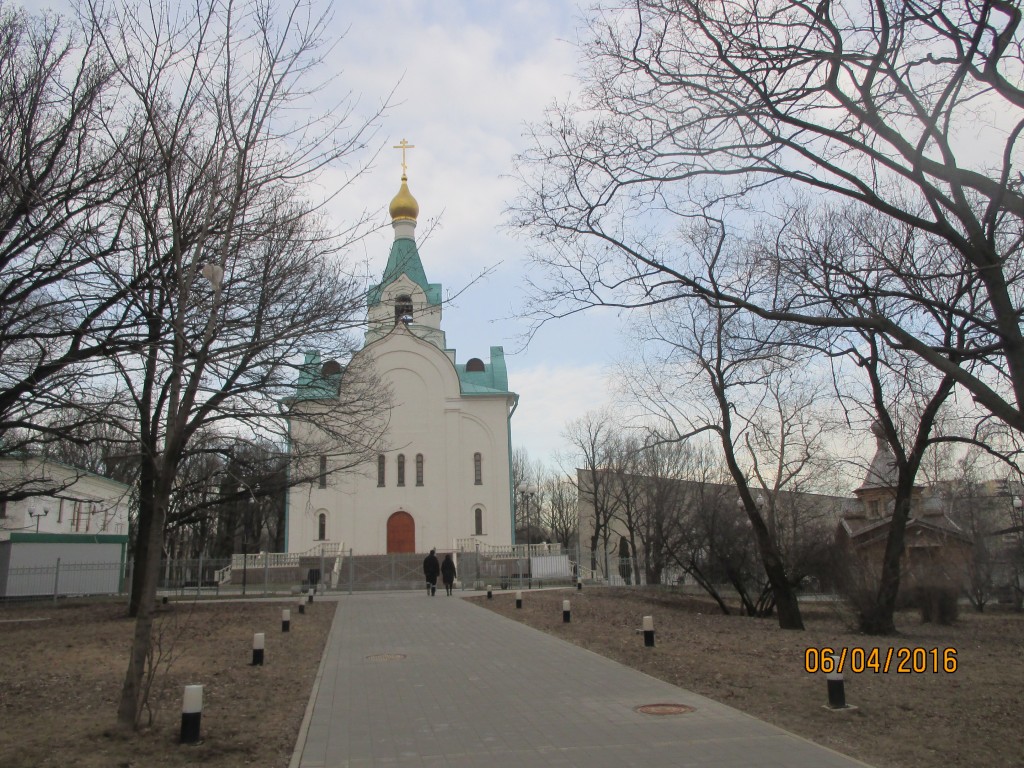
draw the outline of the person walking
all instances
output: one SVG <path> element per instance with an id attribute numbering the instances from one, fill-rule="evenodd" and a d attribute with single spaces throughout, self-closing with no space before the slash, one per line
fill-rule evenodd
<path id="1" fill-rule="evenodd" d="M 431 549 L 429 555 L 424 559 L 423 568 L 427 586 L 427 594 L 432 597 L 436 592 L 436 584 L 438 576 L 440 573 L 440 565 L 435 553 L 435 549 Z"/>
<path id="2" fill-rule="evenodd" d="M 440 567 L 442 579 L 448 596 L 453 595 L 453 584 L 456 577 L 456 568 L 451 553 L 447 553 Z"/>

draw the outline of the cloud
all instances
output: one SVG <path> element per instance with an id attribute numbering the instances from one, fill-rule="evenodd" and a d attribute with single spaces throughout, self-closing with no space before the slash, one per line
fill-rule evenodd
<path id="1" fill-rule="evenodd" d="M 400 153 L 389 148 L 404 137 L 417 147 L 409 153 L 409 186 L 421 205 L 421 221 L 443 214 L 443 223 L 424 250 L 435 268 L 473 267 L 482 261 L 519 260 L 522 248 L 497 230 L 507 202 L 516 192 L 510 177 L 512 155 L 522 149 L 524 124 L 539 119 L 546 105 L 571 87 L 569 76 L 575 67 L 575 52 L 565 39 L 571 35 L 574 4 L 537 1 L 512 3 L 368 3 L 336 15 L 338 31 L 349 25 L 347 35 L 327 62 L 342 86 L 358 89 L 366 105 L 376 104 L 397 85 L 394 102 L 379 137 L 385 148 L 372 173 L 357 182 L 334 209 L 342 216 L 347 208 L 377 205 L 382 214 L 398 187 Z"/>
<path id="2" fill-rule="evenodd" d="M 512 447 L 525 447 L 532 459 L 554 464 L 553 454 L 557 451 L 565 451 L 567 446 L 561 436 L 567 423 L 610 403 L 607 375 L 602 366 L 597 364 L 567 367 L 559 367 L 545 362 L 519 369 L 509 366 L 510 387 L 520 395 L 519 405 L 512 419 Z"/>

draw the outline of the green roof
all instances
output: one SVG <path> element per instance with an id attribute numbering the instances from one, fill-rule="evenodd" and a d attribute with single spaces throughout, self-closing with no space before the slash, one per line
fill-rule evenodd
<path id="1" fill-rule="evenodd" d="M 381 282 L 370 287 L 368 295 L 368 305 L 372 306 L 380 302 L 383 288 L 396 280 L 403 274 L 407 276 L 424 291 L 427 301 L 430 305 L 437 305 L 441 303 L 441 284 L 428 283 L 422 263 L 414 240 L 407 238 L 399 238 L 394 241 Z"/>
<path id="2" fill-rule="evenodd" d="M 509 395 L 507 369 L 502 346 L 491 346 L 490 351 L 490 362 L 485 362 L 483 371 L 466 371 L 466 364 L 455 364 L 460 383 L 461 393 L 465 395 L 493 395 L 498 394 Z"/>
<path id="3" fill-rule="evenodd" d="M 340 374 L 323 375 L 322 371 L 321 356 L 318 351 L 306 351 L 303 365 L 299 369 L 298 379 L 296 383 L 296 392 L 292 401 L 319 400 L 337 398 L 340 386 Z"/>

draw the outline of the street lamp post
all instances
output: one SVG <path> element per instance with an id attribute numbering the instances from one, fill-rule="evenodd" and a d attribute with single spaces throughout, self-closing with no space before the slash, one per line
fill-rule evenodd
<path id="1" fill-rule="evenodd" d="M 537 487 L 524 481 L 518 485 L 518 489 L 524 496 L 526 519 L 527 536 L 526 547 L 526 553 L 527 561 L 530 566 L 530 573 L 532 578 L 532 565 L 530 562 L 530 549 L 532 542 L 532 536 L 530 512 L 530 502 L 537 492 Z"/>
<path id="2" fill-rule="evenodd" d="M 35 518 L 36 533 L 39 534 L 39 528 L 40 518 L 47 516 L 49 510 L 44 509 L 42 512 L 36 512 L 34 509 L 30 508 L 28 512 L 30 518 Z"/>

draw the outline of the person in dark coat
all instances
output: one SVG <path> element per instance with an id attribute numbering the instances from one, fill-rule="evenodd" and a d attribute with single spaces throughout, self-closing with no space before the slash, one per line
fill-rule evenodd
<path id="1" fill-rule="evenodd" d="M 456 577 L 456 569 L 455 564 L 450 553 L 445 555 L 444 561 L 440 565 L 442 579 L 448 596 L 453 595 L 453 584 Z"/>
<path id="2" fill-rule="evenodd" d="M 433 596 L 436 592 L 436 585 L 437 579 L 440 573 L 440 565 L 435 553 L 435 549 L 431 549 L 429 555 L 424 559 L 423 568 L 427 586 L 427 591 L 428 595 Z"/>

